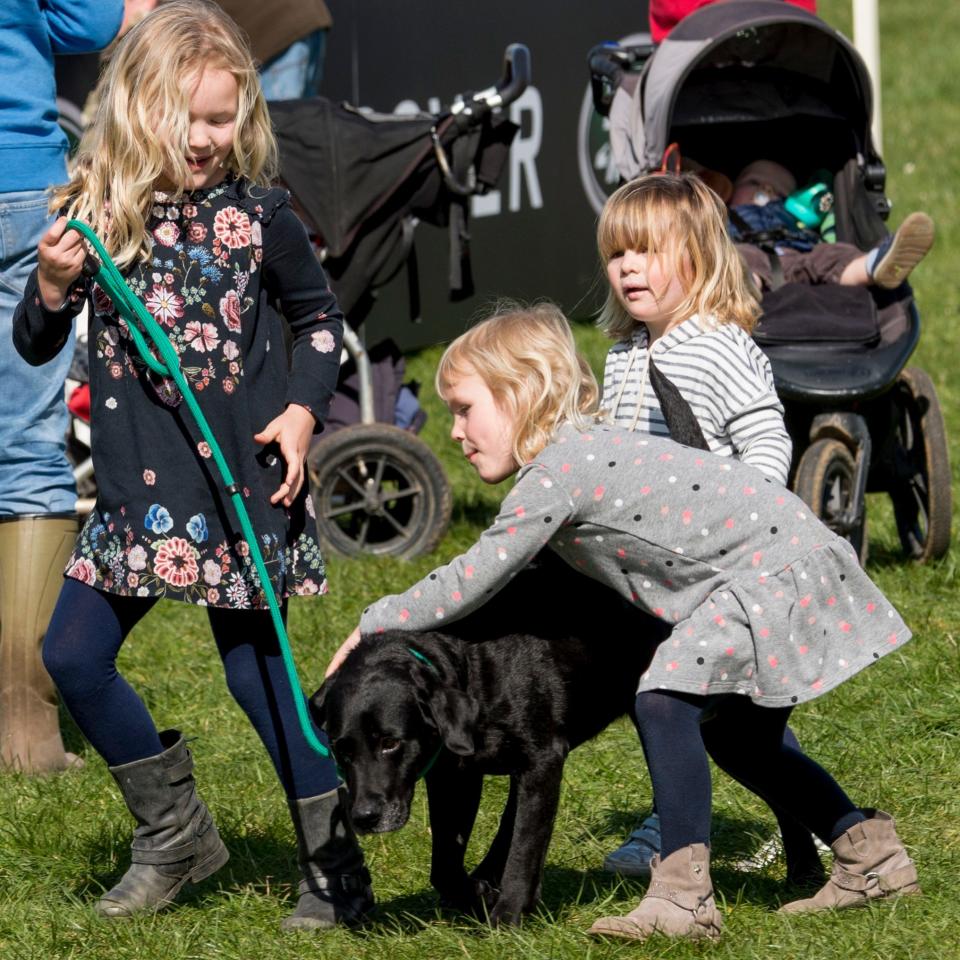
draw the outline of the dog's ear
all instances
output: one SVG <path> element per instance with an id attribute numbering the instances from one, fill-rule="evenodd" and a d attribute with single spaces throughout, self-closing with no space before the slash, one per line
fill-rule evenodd
<path id="1" fill-rule="evenodd" d="M 308 702 L 311 715 L 314 722 L 321 729 L 325 728 L 326 714 L 325 700 L 330 687 L 330 679 L 328 678 L 314 694 L 310 698 Z"/>
<path id="2" fill-rule="evenodd" d="M 444 744 L 452 753 L 462 756 L 472 756 L 475 751 L 475 729 L 480 707 L 473 697 L 461 690 L 447 686 L 439 686 L 432 691 L 429 702 L 430 710 Z"/>

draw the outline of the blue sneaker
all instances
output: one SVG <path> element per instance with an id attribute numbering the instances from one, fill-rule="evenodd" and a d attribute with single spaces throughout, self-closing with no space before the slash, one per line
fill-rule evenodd
<path id="1" fill-rule="evenodd" d="M 608 855 L 603 862 L 603 869 L 608 872 L 630 877 L 649 878 L 651 874 L 650 863 L 652 857 L 660 852 L 661 839 L 659 815 L 653 812 L 630 834 L 628 838 L 619 848 Z"/>
<path id="2" fill-rule="evenodd" d="M 933 245 L 935 229 L 933 221 L 925 212 L 914 212 L 907 216 L 895 233 L 885 238 L 878 247 L 868 257 L 867 270 L 871 283 L 885 289 L 894 289 L 906 280 L 909 274 L 923 258 Z"/>

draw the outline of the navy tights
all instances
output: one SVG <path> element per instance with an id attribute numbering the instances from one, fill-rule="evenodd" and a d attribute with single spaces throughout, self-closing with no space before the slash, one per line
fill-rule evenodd
<path id="1" fill-rule="evenodd" d="M 156 603 L 153 598 L 114 597 L 70 578 L 66 579 L 43 644 L 43 661 L 77 726 L 111 767 L 156 755 L 163 750 L 155 724 L 143 701 L 116 668 L 116 657 L 128 633 Z M 307 798 L 335 789 L 339 783 L 334 762 L 316 755 L 301 731 L 293 695 L 269 612 L 208 608 L 209 621 L 224 668 L 228 689 L 249 718 L 265 746 L 288 798 Z"/>
<path id="2" fill-rule="evenodd" d="M 635 717 L 645 752 L 661 822 L 661 856 L 665 858 L 677 850 L 694 843 L 709 844 L 711 813 L 711 783 L 707 757 L 708 753 L 719 767 L 769 804 L 783 824 L 789 817 L 829 844 L 864 817 L 832 777 L 798 748 L 784 743 L 784 731 L 792 708 L 771 708 L 755 705 L 748 697 L 734 694 L 709 698 L 668 691 L 640 692 L 635 701 Z"/>

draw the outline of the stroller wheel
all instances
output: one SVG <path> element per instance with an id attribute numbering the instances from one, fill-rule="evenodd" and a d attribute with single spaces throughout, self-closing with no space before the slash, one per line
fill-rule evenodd
<path id="1" fill-rule="evenodd" d="M 868 547 L 865 512 L 853 529 L 848 529 L 848 518 L 855 490 L 855 461 L 847 446 L 839 440 L 827 438 L 815 441 L 804 452 L 798 465 L 794 482 L 794 491 L 828 527 L 846 538 L 856 549 L 861 565 L 865 564 Z"/>
<path id="2" fill-rule="evenodd" d="M 918 368 L 905 368 L 896 382 L 896 448 L 894 454 L 894 476 L 890 490 L 899 537 L 906 555 L 921 563 L 944 556 L 949 548 L 952 510 L 951 476 L 943 417 L 934 385 L 926 372 Z"/>
<path id="3" fill-rule="evenodd" d="M 349 426 L 314 444 L 307 461 L 318 534 L 323 548 L 347 556 L 366 554 L 412 557 L 432 550 L 445 533 L 451 515 L 451 491 L 441 465 L 427 445 L 415 435 L 393 426 L 378 423 Z"/>

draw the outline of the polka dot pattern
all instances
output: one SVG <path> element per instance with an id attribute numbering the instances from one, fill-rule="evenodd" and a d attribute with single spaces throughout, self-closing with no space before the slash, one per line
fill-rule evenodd
<path id="1" fill-rule="evenodd" d="M 477 607 L 547 544 L 575 568 L 617 590 L 624 599 L 677 627 L 656 653 L 638 689 L 671 689 L 700 694 L 737 692 L 769 706 L 796 704 L 825 692 L 909 639 L 910 631 L 858 565 L 850 546 L 827 530 L 796 497 L 748 465 L 696 451 L 653 436 L 641 439 L 621 428 L 601 424 L 582 434 L 566 426 L 534 463 L 522 469 L 496 520 L 467 553 L 433 572 L 401 596 L 383 598 L 365 611 L 360 627 L 369 634 L 379 629 L 432 629 Z M 629 448 L 643 453 L 623 457 Z"/>

